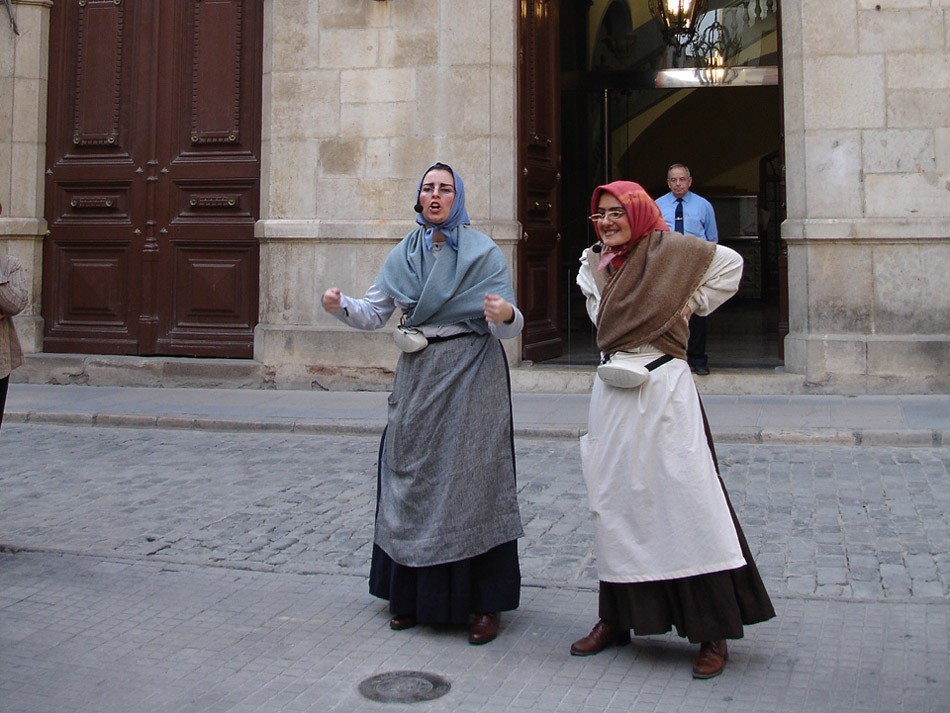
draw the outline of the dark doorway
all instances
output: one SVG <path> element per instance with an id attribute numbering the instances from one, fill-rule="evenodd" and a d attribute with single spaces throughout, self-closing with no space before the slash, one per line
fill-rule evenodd
<path id="1" fill-rule="evenodd" d="M 666 192 L 666 170 L 671 163 L 687 163 L 694 178 L 693 191 L 711 200 L 716 210 L 720 242 L 742 253 L 746 263 L 740 293 L 708 318 L 708 350 L 712 367 L 774 367 L 783 364 L 780 304 L 784 278 L 779 227 L 784 217 L 784 189 L 782 163 L 782 101 L 779 83 L 777 2 L 711 2 L 701 27 L 718 21 L 736 41 L 731 59 L 722 71 L 708 71 L 701 57 L 688 47 L 679 54 L 666 45 L 645 1 L 598 3 L 560 1 L 560 41 L 562 181 L 562 257 L 558 278 L 564 354 L 548 363 L 591 364 L 598 359 L 594 330 L 574 281 L 579 254 L 596 239 L 587 219 L 589 197 L 594 186 L 618 179 L 638 181 L 656 199 Z"/>
<path id="2" fill-rule="evenodd" d="M 560 127 L 558 6 L 548 0 L 525 0 L 519 4 L 518 35 L 520 48 L 518 74 L 519 83 L 518 148 L 518 218 L 523 230 L 518 249 L 518 301 L 525 318 L 521 341 L 525 360 L 542 361 L 560 357 L 563 353 L 559 304 L 560 286 L 556 281 L 562 256 L 561 209 Z"/>
<path id="3" fill-rule="evenodd" d="M 253 233 L 259 210 L 262 43 L 262 3 L 245 0 L 134 2 L 117 0 L 54 3 L 51 10 L 50 67 L 45 214 L 50 229 L 44 244 L 44 351 L 106 354 L 251 357 L 258 312 L 258 245 Z"/>

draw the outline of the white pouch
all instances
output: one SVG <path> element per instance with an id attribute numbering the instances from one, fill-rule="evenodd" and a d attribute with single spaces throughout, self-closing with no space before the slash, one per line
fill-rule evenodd
<path id="1" fill-rule="evenodd" d="M 393 333 L 394 340 L 398 348 L 402 351 L 408 353 L 412 353 L 420 351 L 428 346 L 428 341 L 422 332 L 416 328 L 399 325 Z"/>
<path id="2" fill-rule="evenodd" d="M 619 353 L 614 353 L 607 362 L 597 367 L 597 375 L 602 381 L 610 386 L 629 389 L 638 387 L 648 378 L 649 372 L 645 365 L 646 361 L 641 357 Z"/>

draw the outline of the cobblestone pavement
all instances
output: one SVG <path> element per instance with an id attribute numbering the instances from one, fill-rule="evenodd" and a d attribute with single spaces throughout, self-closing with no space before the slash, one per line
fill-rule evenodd
<path id="1" fill-rule="evenodd" d="M 365 574 L 370 559 L 378 438 L 365 436 L 238 434 L 129 429 L 9 426 L 0 440 L 0 461 L 6 463 L 0 507 L 0 543 L 25 548 L 298 573 Z M 876 599 L 916 597 L 942 600 L 950 590 L 950 477 L 950 450 L 925 448 L 737 445 L 721 444 L 717 448 L 729 494 L 770 591 L 779 594 Z M 526 536 L 521 542 L 523 574 L 531 584 L 596 587 L 589 521 L 576 441 L 568 439 L 519 439 L 516 444 L 520 501 Z"/>
<path id="2" fill-rule="evenodd" d="M 354 689 L 363 677 L 391 669 L 435 670 L 455 681 L 448 697 L 410 708 L 429 711 L 934 711 L 950 711 L 950 450 L 923 448 L 719 444 L 724 480 L 779 615 L 734 643 L 726 674 L 712 682 L 695 682 L 687 675 L 693 649 L 674 637 L 654 637 L 583 660 L 566 655 L 568 645 L 596 621 L 596 576 L 576 439 L 522 439 L 516 442 L 524 536 L 522 541 L 523 607 L 505 617 L 503 635 L 488 647 L 470 647 L 457 632 L 421 628 L 397 634 L 386 629 L 385 604 L 366 594 L 365 578 L 370 557 L 378 438 L 366 436 L 233 433 L 9 424 L 0 437 L 0 619 L 0 709 L 3 713 L 157 711 L 401 711 L 401 706 L 367 702 Z"/>

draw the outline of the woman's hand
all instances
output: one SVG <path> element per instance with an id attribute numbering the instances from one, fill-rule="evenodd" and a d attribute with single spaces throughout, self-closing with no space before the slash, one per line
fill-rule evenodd
<path id="1" fill-rule="evenodd" d="M 484 302 L 484 313 L 486 320 L 490 323 L 496 324 L 504 322 L 509 324 L 514 318 L 515 314 L 513 306 L 503 298 L 497 295 L 490 294 L 486 294 Z"/>
<path id="2" fill-rule="evenodd" d="M 681 312 L 681 316 L 688 322 L 692 314 L 692 310 L 690 308 L 688 304 L 684 306 Z"/>
<path id="3" fill-rule="evenodd" d="M 341 304 L 341 292 L 337 287 L 327 289 L 322 297 L 322 306 L 326 311 L 334 314 L 339 311 Z"/>

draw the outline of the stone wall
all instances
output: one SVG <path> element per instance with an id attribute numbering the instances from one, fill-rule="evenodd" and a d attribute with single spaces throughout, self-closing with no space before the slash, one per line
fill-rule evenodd
<path id="1" fill-rule="evenodd" d="M 388 249 L 413 226 L 412 202 L 420 172 L 434 159 L 454 164 L 466 181 L 469 212 L 476 227 L 494 236 L 514 267 L 519 228 L 516 218 L 517 3 L 512 0 L 264 0 L 266 20 L 262 164 L 260 323 L 256 331 L 255 358 L 275 374 L 275 385 L 340 388 L 357 381 L 387 383 L 398 355 L 387 332 L 363 333 L 348 329 L 320 309 L 320 294 L 330 285 L 359 296 L 371 282 Z M 790 332 L 786 342 L 786 370 L 802 375 L 813 388 L 829 392 L 950 392 L 950 291 L 946 287 L 950 257 L 950 0 L 785 0 L 782 4 L 788 216 L 782 232 L 789 245 Z M 33 301 L 17 323 L 27 351 L 42 350 L 41 290 L 46 113 L 50 0 L 14 0 L 19 38 L 0 16 L 0 248 L 19 257 L 30 275 Z M 521 344 L 508 342 L 509 356 L 517 364 Z"/>
<path id="2" fill-rule="evenodd" d="M 25 268 L 31 297 L 28 306 L 15 320 L 24 351 L 30 353 L 42 351 L 43 324 L 41 316 L 42 242 L 46 229 L 44 214 L 44 182 L 49 34 L 49 10 L 52 0 L 12 0 L 18 35 L 14 34 L 4 6 L 0 5 L 0 207 L 0 250 L 16 257 Z"/>
<path id="3" fill-rule="evenodd" d="M 818 0 L 787 0 L 782 2 L 788 218 L 782 230 L 789 247 L 790 332 L 786 341 L 786 370 L 806 375 L 807 381 L 839 391 L 947 391 L 950 387 L 950 292 L 945 286 L 950 264 L 950 1 L 920 0 L 825 2 Z"/>
<path id="4" fill-rule="evenodd" d="M 415 189 L 423 170 L 436 159 L 453 165 L 465 181 L 468 211 L 475 227 L 495 237 L 513 265 L 517 237 L 515 181 L 516 3 L 506 0 L 472 3 L 467 0 L 331 1 L 284 0 L 266 3 L 262 215 L 256 231 L 261 241 L 261 306 L 254 358 L 276 368 L 278 384 L 347 379 L 358 373 L 387 379 L 398 356 L 387 327 L 379 333 L 360 333 L 346 327 L 322 310 L 319 298 L 327 287 L 338 286 L 346 293 L 360 297 L 372 282 L 388 250 L 414 226 Z M 515 360 L 521 347 L 512 341 L 509 354 Z"/>

